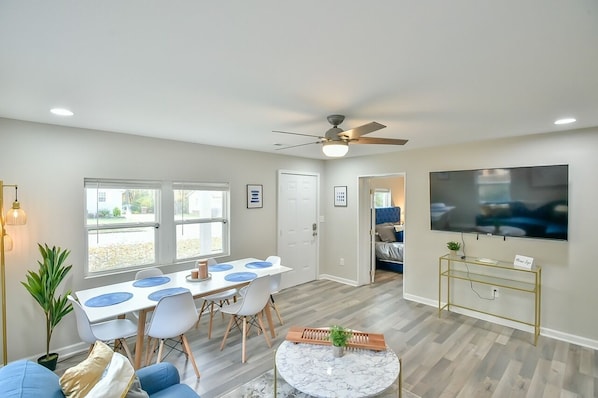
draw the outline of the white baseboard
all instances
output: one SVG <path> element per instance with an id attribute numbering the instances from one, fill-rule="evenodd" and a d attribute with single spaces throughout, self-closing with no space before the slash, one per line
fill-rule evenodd
<path id="1" fill-rule="evenodd" d="M 598 341 L 575 335 L 551 329 L 540 327 L 540 335 L 573 344 L 590 348 L 598 351 Z M 527 325 L 523 325 L 515 322 L 477 312 L 455 307 L 450 311 L 475 318 L 498 324 L 527 332 L 533 333 L 533 327 Z M 422 297 L 404 293 L 403 296 L 406 300 L 413 301 L 433 307 L 437 309 L 439 305 L 437 301 Z"/>
<path id="2" fill-rule="evenodd" d="M 336 276 L 327 274 L 320 274 L 318 277 L 319 281 L 323 279 L 337 282 L 356 287 L 359 286 L 357 282 L 356 281 L 343 278 L 340 278 Z"/>

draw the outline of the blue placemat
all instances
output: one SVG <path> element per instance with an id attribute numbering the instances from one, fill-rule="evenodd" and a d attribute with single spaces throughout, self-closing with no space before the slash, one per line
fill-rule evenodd
<path id="1" fill-rule="evenodd" d="M 272 265 L 272 263 L 271 262 L 263 261 L 254 261 L 256 262 L 251 262 L 246 264 L 245 267 L 248 268 L 258 269 L 263 268 L 271 267 Z"/>
<path id="2" fill-rule="evenodd" d="M 133 297 L 133 294 L 129 292 L 114 292 L 100 295 L 89 299 L 84 304 L 89 307 L 101 307 L 113 305 L 121 303 L 128 300 Z"/>
<path id="3" fill-rule="evenodd" d="M 179 293 L 186 291 L 190 291 L 188 289 L 180 287 L 176 287 L 172 288 L 168 288 L 159 290 L 152 293 L 148 296 L 149 299 L 155 301 L 159 301 L 162 297 Z"/>
<path id="4" fill-rule="evenodd" d="M 171 280 L 170 277 L 164 276 L 157 276 L 155 277 L 150 277 L 137 280 L 133 283 L 134 288 L 135 287 L 152 287 L 161 285 L 167 283 Z"/>
<path id="5" fill-rule="evenodd" d="M 208 267 L 210 272 L 217 272 L 226 271 L 231 269 L 234 267 L 230 264 L 214 264 L 216 265 L 211 265 Z"/>
<path id="6" fill-rule="evenodd" d="M 232 273 L 225 276 L 224 278 L 226 281 L 235 282 L 239 282 L 248 281 L 256 278 L 257 276 L 258 275 L 252 272 L 235 272 L 237 273 Z"/>

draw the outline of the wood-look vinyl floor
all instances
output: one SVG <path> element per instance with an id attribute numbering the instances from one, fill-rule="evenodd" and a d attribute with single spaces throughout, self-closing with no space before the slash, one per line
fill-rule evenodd
<path id="1" fill-rule="evenodd" d="M 190 385 L 204 398 L 213 398 L 245 383 L 272 368 L 275 349 L 283 340 L 290 325 L 311 326 L 327 326 L 338 324 L 360 330 L 384 333 L 387 344 L 403 359 L 403 382 L 406 389 L 422 397 L 598 397 L 598 353 L 594 350 L 540 336 L 537 346 L 532 345 L 532 334 L 458 314 L 445 312 L 440 319 L 436 308 L 402 299 L 402 275 L 379 270 L 376 283 L 368 286 L 354 287 L 326 280 L 316 281 L 284 290 L 275 296 L 285 324 L 281 327 L 274 316 L 277 335 L 271 348 L 267 347 L 264 337 L 251 332 L 247 345 L 248 361 L 241 364 L 241 346 L 240 331 L 232 330 L 224 349 L 220 351 L 220 344 L 228 319 L 223 320 L 219 313 L 215 320 L 211 341 L 207 337 L 208 318 L 203 316 L 199 329 L 191 331 L 187 334 L 202 377 L 196 379 L 191 365 L 181 353 L 174 351 L 164 359 L 174 363 L 180 371 L 182 381 Z M 58 373 L 84 359 L 85 353 L 67 359 L 59 364 Z"/>

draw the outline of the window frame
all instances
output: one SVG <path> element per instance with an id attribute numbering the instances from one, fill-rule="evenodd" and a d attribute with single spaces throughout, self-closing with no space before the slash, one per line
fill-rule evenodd
<path id="1" fill-rule="evenodd" d="M 137 270 L 153 266 L 169 266 L 186 263 L 212 256 L 202 255 L 177 260 L 176 237 L 176 226 L 174 204 L 174 195 L 175 187 L 184 186 L 200 187 L 205 189 L 221 191 L 224 195 L 222 214 L 218 219 L 222 224 L 222 251 L 215 255 L 220 256 L 230 256 L 230 183 L 220 183 L 192 182 L 118 179 L 84 178 L 84 214 L 85 248 L 84 277 L 87 278 L 118 274 Z M 114 268 L 108 270 L 90 271 L 90 247 L 89 240 L 91 231 L 141 227 L 149 227 L 154 227 L 154 262 Z M 154 209 L 154 222 L 136 223 L 114 223 L 109 225 L 93 224 L 88 223 L 88 189 L 97 189 L 96 198 L 97 207 L 97 197 L 101 188 L 114 189 L 151 189 L 156 190 Z M 100 208 L 96 207 L 96 214 Z"/>

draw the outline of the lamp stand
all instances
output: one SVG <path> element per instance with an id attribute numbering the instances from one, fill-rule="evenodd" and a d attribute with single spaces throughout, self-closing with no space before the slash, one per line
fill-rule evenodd
<path id="1" fill-rule="evenodd" d="M 5 262 L 5 254 L 4 239 L 5 229 L 3 203 L 3 191 L 5 186 L 2 180 L 0 180 L 0 284 L 2 307 L 1 306 L 2 329 L 2 344 L 3 364 L 7 366 L 7 342 L 6 311 L 6 297 Z"/>
<path id="2" fill-rule="evenodd" d="M 5 218 L 3 206 L 3 196 L 4 188 L 9 187 L 17 189 L 17 185 L 5 185 L 1 179 L 0 182 L 0 284 L 2 307 L 1 305 L 2 335 L 2 344 L 3 364 L 7 365 L 8 361 L 7 350 L 7 332 L 6 299 L 6 283 L 5 260 L 5 236 L 6 232 L 5 227 L 7 222 Z M 15 204 L 12 209 L 19 210 L 19 205 L 15 196 Z M 20 222 L 15 222 L 18 224 L 25 224 L 26 217 Z M 9 224 L 15 223 L 14 221 L 10 221 Z"/>

